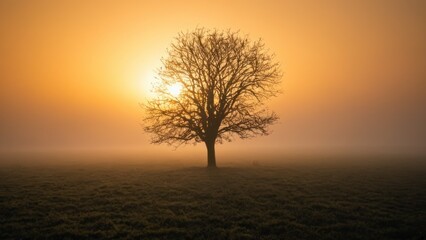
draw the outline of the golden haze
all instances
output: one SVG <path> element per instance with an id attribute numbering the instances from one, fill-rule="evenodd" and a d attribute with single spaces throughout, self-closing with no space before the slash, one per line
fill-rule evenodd
<path id="1" fill-rule="evenodd" d="M 426 101 L 426 5 L 424 1 L 181 1 L 31 1 L 0 1 L 0 110 L 0 148 L 4 150 L 80 148 L 90 149 L 123 148 L 152 149 L 139 124 L 143 114 L 139 106 L 149 95 L 149 87 L 154 80 L 154 70 L 161 66 L 160 58 L 166 55 L 166 49 L 179 31 L 192 30 L 197 27 L 238 29 L 254 40 L 261 38 L 282 65 L 284 75 L 282 88 L 284 93 L 269 104 L 281 116 L 281 123 L 273 127 L 273 135 L 246 141 L 237 141 L 223 145 L 219 149 L 251 148 L 260 151 L 327 151 L 425 153 L 426 139 L 426 111 L 424 105 Z"/>

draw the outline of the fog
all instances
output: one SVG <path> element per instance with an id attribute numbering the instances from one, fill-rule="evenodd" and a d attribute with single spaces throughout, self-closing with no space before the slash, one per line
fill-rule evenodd
<path id="1" fill-rule="evenodd" d="M 253 151 L 252 156 L 306 154 L 371 154 L 424 155 L 426 150 L 426 112 L 425 108 L 426 68 L 426 4 L 422 1 L 366 1 L 352 2 L 330 1 L 319 2 L 305 1 L 244 1 L 200 3 L 196 1 L 173 3 L 150 1 L 103 2 L 99 4 L 95 1 L 0 1 L 0 84 L 0 149 L 5 152 L 80 152 L 88 151 L 106 154 L 111 151 L 125 154 L 124 148 L 131 153 L 160 155 L 166 157 L 204 157 L 204 145 L 188 146 L 174 152 L 173 147 L 153 147 L 140 125 L 144 114 L 139 106 L 150 94 L 149 85 L 154 81 L 154 72 L 177 33 L 201 27 L 238 30 L 253 40 L 262 38 L 267 48 L 274 53 L 284 72 L 282 88 L 284 93 L 267 105 L 281 117 L 280 122 L 272 127 L 272 135 L 245 141 L 235 141 L 218 146 L 219 160 L 241 156 L 241 152 Z"/>

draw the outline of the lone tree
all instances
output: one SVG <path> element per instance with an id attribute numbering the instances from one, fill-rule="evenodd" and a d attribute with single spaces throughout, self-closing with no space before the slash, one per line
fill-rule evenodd
<path id="1" fill-rule="evenodd" d="M 240 37 L 238 32 L 211 30 L 200 28 L 192 32 L 180 33 L 173 43 L 168 51 L 168 56 L 162 60 L 163 67 L 158 70 L 159 83 L 152 88 L 156 97 L 148 101 L 144 106 L 146 114 L 144 121 L 144 130 L 152 135 L 152 143 L 157 144 L 164 143 L 175 145 L 204 142 L 207 148 L 208 156 L 208 167 L 216 167 L 215 150 L 215 142 L 231 141 L 233 136 L 244 138 L 268 134 L 268 125 L 272 124 L 279 118 L 276 114 L 267 110 L 264 104 L 265 100 L 278 94 L 277 87 L 280 83 L 281 75 L 278 64 L 266 50 L 261 40 L 250 42 L 247 37 Z"/>

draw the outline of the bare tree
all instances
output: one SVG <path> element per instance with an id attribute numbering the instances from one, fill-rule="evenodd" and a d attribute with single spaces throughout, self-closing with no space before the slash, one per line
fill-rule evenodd
<path id="1" fill-rule="evenodd" d="M 274 62 L 273 55 L 268 54 L 261 40 L 252 43 L 245 37 L 240 37 L 238 32 L 211 30 L 200 28 L 192 32 L 180 33 L 172 44 L 167 57 L 162 59 L 163 67 L 159 69 L 158 75 L 160 81 L 153 89 L 156 97 L 148 101 L 144 106 L 146 113 L 144 130 L 152 135 L 152 143 L 178 144 L 204 142 L 207 148 L 208 156 L 208 167 L 216 167 L 215 150 L 215 142 L 231 141 L 233 136 L 244 138 L 268 134 L 268 125 L 272 124 L 279 118 L 276 114 L 267 110 L 264 104 L 265 100 L 280 93 L 277 88 L 280 82 L 281 76 L 278 63 Z"/>

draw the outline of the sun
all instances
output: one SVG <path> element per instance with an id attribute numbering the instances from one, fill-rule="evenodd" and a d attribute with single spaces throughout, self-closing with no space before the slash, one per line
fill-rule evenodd
<path id="1" fill-rule="evenodd" d="M 180 94 L 182 89 L 182 85 L 179 83 L 175 83 L 173 84 L 169 86 L 168 85 L 168 90 L 170 94 L 174 97 L 178 97 Z"/>

